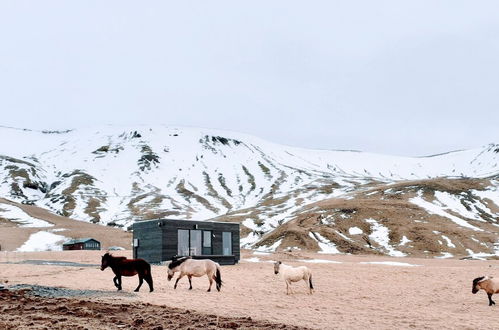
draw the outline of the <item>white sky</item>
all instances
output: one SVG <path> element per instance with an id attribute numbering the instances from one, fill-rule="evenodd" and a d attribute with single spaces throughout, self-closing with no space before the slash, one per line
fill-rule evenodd
<path id="1" fill-rule="evenodd" d="M 457 149 L 476 147 L 499 140 L 499 1 L 378 1 L 147 1 L 0 1 L 0 125 L 38 129 L 62 129 L 105 124 L 134 125 L 160 124 L 220 128 L 249 133 L 278 143 L 311 148 L 334 149 L 353 149 L 397 155 L 425 155 Z"/>

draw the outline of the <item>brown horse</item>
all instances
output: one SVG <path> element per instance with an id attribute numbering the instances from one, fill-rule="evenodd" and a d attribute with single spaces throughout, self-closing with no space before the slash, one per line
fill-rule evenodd
<path id="1" fill-rule="evenodd" d="M 481 289 L 483 289 L 487 294 L 489 301 L 489 306 L 495 305 L 495 303 L 492 299 L 492 295 L 495 293 L 499 293 L 499 279 L 495 278 L 491 276 L 484 276 L 476 278 L 473 280 L 472 289 L 472 293 L 475 294 Z"/>
<path id="2" fill-rule="evenodd" d="M 109 266 L 113 271 L 116 276 L 113 279 L 113 281 L 118 290 L 122 290 L 121 281 L 121 276 L 134 276 L 138 274 L 139 278 L 139 286 L 133 291 L 138 292 L 144 280 L 148 283 L 151 293 L 153 290 L 153 282 L 151 272 L 151 267 L 149 263 L 142 259 L 128 259 L 125 257 L 115 257 L 110 254 L 109 252 L 102 256 L 101 269 L 103 271 Z"/>

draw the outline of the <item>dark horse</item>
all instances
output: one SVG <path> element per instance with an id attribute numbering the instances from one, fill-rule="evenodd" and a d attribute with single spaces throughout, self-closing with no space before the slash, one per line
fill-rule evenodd
<path id="1" fill-rule="evenodd" d="M 142 259 L 128 259 L 125 257 L 115 257 L 110 254 L 109 252 L 102 256 L 101 269 L 103 271 L 109 266 L 113 271 L 116 276 L 113 279 L 113 281 L 118 290 L 122 290 L 121 281 L 121 276 L 133 276 L 138 274 L 139 278 L 139 286 L 133 291 L 138 292 L 144 280 L 148 283 L 151 293 L 153 290 L 153 282 L 151 272 L 151 267 L 149 263 Z"/>

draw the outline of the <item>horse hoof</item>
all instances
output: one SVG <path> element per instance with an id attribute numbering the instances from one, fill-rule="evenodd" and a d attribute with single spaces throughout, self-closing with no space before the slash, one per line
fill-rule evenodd
<path id="1" fill-rule="evenodd" d="M 134 292 L 139 292 L 139 290 L 134 290 Z"/>

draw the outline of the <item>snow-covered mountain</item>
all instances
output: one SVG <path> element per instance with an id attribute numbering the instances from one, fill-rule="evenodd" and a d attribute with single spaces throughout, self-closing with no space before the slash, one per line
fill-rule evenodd
<path id="1" fill-rule="evenodd" d="M 271 249 L 295 244 L 289 239 L 298 235 L 289 228 L 289 233 L 282 230 L 307 214 L 312 217 L 322 216 L 319 229 L 304 228 L 298 245 L 333 251 L 359 234 L 349 234 L 348 229 L 356 227 L 371 240 L 361 239 L 356 243 L 357 249 L 373 249 L 384 254 L 394 250 L 390 237 L 394 232 L 377 214 L 365 215 L 362 225 L 345 227 L 342 233 L 335 225 L 334 216 L 347 220 L 354 213 L 332 212 L 328 221 L 324 205 L 331 203 L 374 200 L 379 202 L 402 198 L 421 212 L 448 219 L 455 227 L 466 230 L 494 232 L 482 226 L 499 226 L 499 183 L 499 145 L 492 144 L 481 148 L 419 158 L 397 157 L 350 151 L 309 150 L 274 144 L 245 134 L 207 129 L 154 126 L 150 127 L 109 127 L 62 131 L 37 131 L 0 127 L 0 196 L 18 202 L 34 204 L 76 219 L 127 228 L 132 222 L 161 217 L 202 220 L 215 218 L 225 221 L 241 221 L 244 226 L 243 245 Z M 474 181 L 462 189 L 448 188 L 427 189 L 434 180 L 444 180 L 449 187 L 462 185 L 463 180 Z M 413 185 L 399 186 L 412 181 Z"/>

